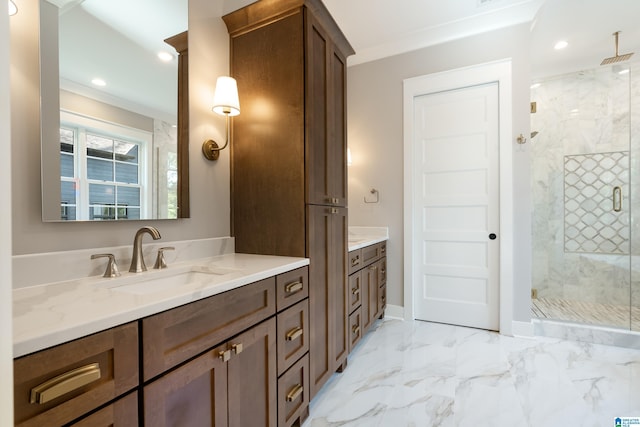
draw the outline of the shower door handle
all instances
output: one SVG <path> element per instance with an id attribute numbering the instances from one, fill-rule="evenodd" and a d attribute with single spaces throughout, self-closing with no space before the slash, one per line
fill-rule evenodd
<path id="1" fill-rule="evenodd" d="M 616 186 L 613 190 L 613 195 L 612 199 L 613 205 L 613 210 L 616 212 L 620 212 L 622 209 L 622 189 L 620 186 Z"/>

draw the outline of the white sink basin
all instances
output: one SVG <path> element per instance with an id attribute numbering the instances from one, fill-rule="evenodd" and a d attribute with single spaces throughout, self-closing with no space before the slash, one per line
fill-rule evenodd
<path id="1" fill-rule="evenodd" d="M 230 274 L 240 270 L 211 266 L 193 266 L 187 270 L 168 271 L 148 277 L 144 277 L 144 273 L 141 273 L 139 279 L 129 277 L 120 285 L 115 278 L 115 283 L 111 283 L 109 288 L 114 291 L 140 295 L 155 293 L 187 286 L 200 283 L 210 282 L 216 280 L 216 278 Z"/>

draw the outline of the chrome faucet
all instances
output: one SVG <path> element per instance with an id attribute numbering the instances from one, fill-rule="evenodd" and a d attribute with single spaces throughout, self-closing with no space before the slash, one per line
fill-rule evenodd
<path id="1" fill-rule="evenodd" d="M 133 251 L 131 263 L 130 267 L 129 272 L 142 272 L 147 270 L 144 260 L 142 250 L 142 239 L 144 234 L 147 233 L 151 235 L 154 240 L 157 240 L 161 238 L 159 231 L 155 227 L 149 226 L 144 226 L 137 231 L 134 238 L 133 247 Z"/>

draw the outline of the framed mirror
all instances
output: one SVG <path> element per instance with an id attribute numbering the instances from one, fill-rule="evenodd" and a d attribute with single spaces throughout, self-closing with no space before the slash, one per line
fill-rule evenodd
<path id="1" fill-rule="evenodd" d="M 188 218 L 188 67 L 187 46 L 188 0 L 40 0 L 41 78 L 41 160 L 43 221 L 84 221 Z"/>

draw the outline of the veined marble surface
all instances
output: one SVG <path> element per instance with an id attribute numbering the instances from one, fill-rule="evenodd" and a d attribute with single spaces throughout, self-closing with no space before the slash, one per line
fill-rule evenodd
<path id="1" fill-rule="evenodd" d="M 13 284 L 13 289 L 48 283 L 57 282 L 102 275 L 106 267 L 106 259 L 102 258 L 94 260 L 90 258 L 92 254 L 105 253 L 112 253 L 115 257 L 120 271 L 128 271 L 132 255 L 132 245 L 96 248 L 12 256 Z M 235 253 L 235 240 L 231 237 L 226 237 L 175 241 L 153 240 L 145 235 L 143 242 L 143 255 L 148 268 L 153 267 L 158 249 L 167 246 L 174 247 L 174 250 L 165 251 L 165 259 L 169 265 L 181 262 L 226 254 Z"/>
<path id="2" fill-rule="evenodd" d="M 96 276 L 43 285 L 19 288 L 13 290 L 13 349 L 15 358 L 94 333 L 172 308 L 214 295 L 307 265 L 310 260 L 303 258 L 241 254 L 227 254 L 219 256 L 173 264 L 166 269 L 135 273 L 123 272 L 121 277 L 112 279 Z M 166 286 L 162 279 L 169 283 L 173 279 L 168 277 L 178 273 L 204 271 L 209 271 L 197 280 L 178 286 Z M 160 280 L 143 289 L 137 288 L 139 282 L 153 279 Z"/>
<path id="3" fill-rule="evenodd" d="M 341 374 L 335 374 L 315 398 L 310 408 L 310 416 L 302 427 L 349 426 L 520 426 L 526 427 L 582 426 L 613 426 L 615 417 L 640 416 L 640 351 L 623 348 L 545 338 L 514 338 L 487 331 L 418 321 L 385 320 L 377 323 L 350 355 L 347 369 Z"/>
<path id="4" fill-rule="evenodd" d="M 350 251 L 356 250 L 377 243 L 388 240 L 389 236 L 388 227 L 373 227 L 349 226 L 348 243 Z"/>

